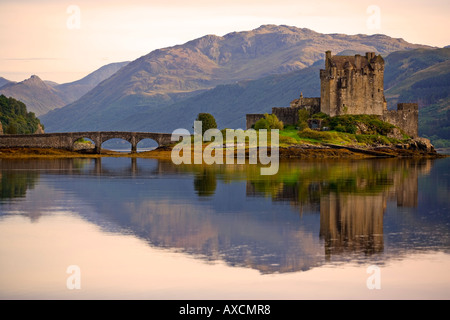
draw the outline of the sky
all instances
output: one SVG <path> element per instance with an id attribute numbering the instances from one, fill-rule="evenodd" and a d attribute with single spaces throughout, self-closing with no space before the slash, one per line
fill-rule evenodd
<path id="1" fill-rule="evenodd" d="M 34 74 L 45 80 L 63 83 L 77 80 L 109 63 L 134 60 L 156 49 L 181 44 L 207 34 L 224 35 L 231 32 L 251 30 L 265 24 L 285 25 L 306 28 L 322 33 L 369 34 L 384 34 L 396 38 L 402 38 L 409 42 L 441 47 L 450 45 L 450 0 L 399 0 L 395 1 L 389 0 L 306 0 L 192 0 L 188 1 L 176 0 L 99 0 L 0 0 L 0 76 L 13 81 L 22 81 Z"/>

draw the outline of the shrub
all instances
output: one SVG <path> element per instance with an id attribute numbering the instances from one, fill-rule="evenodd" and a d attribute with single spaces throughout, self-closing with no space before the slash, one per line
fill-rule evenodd
<path id="1" fill-rule="evenodd" d="M 331 118 L 330 117 L 330 116 L 322 112 L 317 112 L 319 113 L 315 113 L 312 117 L 312 118 L 317 119 L 323 119 L 323 120 Z"/>
<path id="2" fill-rule="evenodd" d="M 341 132 L 346 132 L 346 128 L 341 124 L 337 124 L 339 125 L 334 126 L 334 128 L 332 128 L 336 131 Z"/>
<path id="3" fill-rule="evenodd" d="M 307 123 L 307 122 L 310 117 L 310 112 L 308 110 L 304 109 L 300 109 L 299 111 L 298 109 L 298 124 L 305 123 L 303 122 Z"/>
<path id="4" fill-rule="evenodd" d="M 283 122 L 279 120 L 276 116 L 277 115 L 269 114 L 265 114 L 264 118 L 261 119 L 256 122 L 254 127 L 256 130 L 265 129 L 277 129 L 282 130 L 284 127 Z"/>
<path id="5" fill-rule="evenodd" d="M 260 119 L 256 122 L 254 126 L 255 130 L 266 129 L 270 129 L 268 121 L 264 118 L 263 118 L 261 119 Z"/>
<path id="6" fill-rule="evenodd" d="M 301 122 L 299 122 L 298 125 L 298 130 L 301 131 L 308 128 L 309 127 L 307 122 L 305 121 Z"/>
<path id="7" fill-rule="evenodd" d="M 275 114 L 266 114 L 265 117 L 269 125 L 270 129 L 277 129 L 281 130 L 285 127 L 284 126 L 283 122 L 278 119 Z"/>
<path id="8" fill-rule="evenodd" d="M 321 141 L 324 140 L 329 140 L 330 136 L 330 132 L 323 132 L 309 129 L 309 128 L 306 129 L 298 132 L 298 136 L 304 138 L 312 139 Z"/>
<path id="9" fill-rule="evenodd" d="M 279 136 L 279 144 L 296 144 L 297 142 L 297 140 L 292 137 L 286 136 Z"/>
<path id="10" fill-rule="evenodd" d="M 331 130 L 332 130 L 354 134 L 357 132 L 357 124 L 359 123 L 364 124 L 367 130 L 366 134 L 375 134 L 386 135 L 395 127 L 391 124 L 380 120 L 377 116 L 371 115 L 342 115 L 330 118 L 328 122 Z"/>

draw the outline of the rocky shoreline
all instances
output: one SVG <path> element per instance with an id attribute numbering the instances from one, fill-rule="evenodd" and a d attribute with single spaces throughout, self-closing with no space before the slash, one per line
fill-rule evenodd
<path id="1" fill-rule="evenodd" d="M 309 144 L 290 146 L 291 147 L 280 148 L 280 158 L 309 158 L 314 157 L 322 158 L 329 157 L 342 157 L 347 158 L 351 157 L 355 158 L 380 157 L 384 157 L 393 158 L 397 157 L 404 158 L 434 158 L 445 157 L 449 156 L 437 152 L 428 139 L 422 138 L 417 138 L 401 144 L 385 146 L 387 145 L 368 146 L 348 145 L 340 145 L 327 143 L 323 143 L 319 145 L 313 145 Z"/>
<path id="2" fill-rule="evenodd" d="M 436 152 L 432 145 L 422 140 L 415 139 L 406 144 L 387 146 L 377 146 L 369 147 L 336 145 L 327 143 L 317 144 L 302 144 L 280 147 L 279 152 L 280 159 L 309 159 L 313 158 L 322 159 L 331 158 L 354 159 L 377 158 L 442 158 L 450 156 Z M 90 150 L 81 150 L 71 151 L 59 149 L 29 148 L 0 148 L 0 159 L 23 158 L 87 158 L 110 157 L 125 157 L 146 158 L 171 159 L 172 147 L 164 146 L 151 151 L 135 153 L 125 153 L 112 151 L 103 149 L 101 154 L 95 154 Z M 246 153 L 248 156 L 248 149 Z"/>

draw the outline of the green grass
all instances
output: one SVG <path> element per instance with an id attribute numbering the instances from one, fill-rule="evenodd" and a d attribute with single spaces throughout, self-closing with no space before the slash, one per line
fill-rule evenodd
<path id="1" fill-rule="evenodd" d="M 383 135 L 377 134 L 357 134 L 334 131 L 319 131 L 308 129 L 300 131 L 296 130 L 294 126 L 287 126 L 284 130 L 280 130 L 280 145 L 291 145 L 305 143 L 315 144 L 326 143 L 342 145 L 355 145 L 364 146 L 377 145 L 381 144 L 386 145 L 401 143 L 403 141 L 397 139 L 389 138 Z"/>

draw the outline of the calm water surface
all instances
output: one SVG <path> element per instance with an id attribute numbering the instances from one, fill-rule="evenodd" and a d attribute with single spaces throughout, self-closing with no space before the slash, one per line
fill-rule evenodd
<path id="1" fill-rule="evenodd" d="M 281 162 L 278 175 L 261 177 L 259 167 L 252 165 L 192 166 L 176 166 L 171 163 L 152 159 L 105 158 L 101 159 L 0 160 L 0 299 L 304 299 L 450 299 L 450 159 L 428 160 L 305 161 Z M 80 283 L 80 288 L 70 289 L 70 283 Z M 71 266 L 77 266 L 78 272 L 72 273 Z"/>

